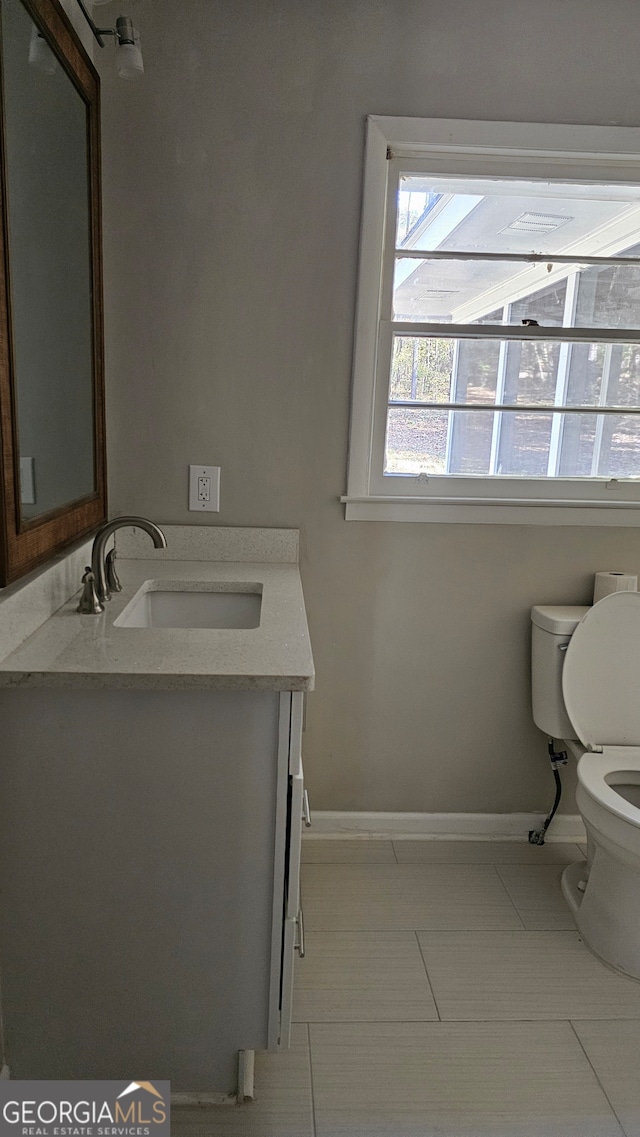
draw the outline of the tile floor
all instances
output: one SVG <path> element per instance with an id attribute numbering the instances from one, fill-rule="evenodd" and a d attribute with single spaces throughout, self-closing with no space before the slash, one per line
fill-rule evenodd
<path id="1" fill-rule="evenodd" d="M 640 1137 L 640 984 L 618 975 L 593 957 L 579 939 L 566 912 L 558 884 L 562 866 L 584 855 L 577 845 L 500 843 L 306 839 L 303 845 L 303 899 L 307 937 L 307 957 L 297 965 L 292 1048 L 288 1053 L 257 1056 L 257 1102 L 240 1107 L 173 1110 L 173 1133 L 179 1137 L 418 1137 Z"/>

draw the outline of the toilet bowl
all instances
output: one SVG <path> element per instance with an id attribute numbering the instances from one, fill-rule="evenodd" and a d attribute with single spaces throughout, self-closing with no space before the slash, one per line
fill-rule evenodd
<path id="1" fill-rule="evenodd" d="M 562 890 L 583 939 L 597 956 L 620 971 L 640 981 L 640 593 L 624 592 L 610 595 L 586 611 L 568 639 L 551 644 L 555 653 L 561 647 L 564 662 L 557 674 L 561 682 L 562 708 L 541 683 L 540 670 L 545 664 L 557 666 L 557 659 L 549 654 L 546 641 L 537 636 L 533 654 L 534 682 L 534 717 L 543 730 L 563 722 L 566 738 L 580 740 L 576 802 L 587 830 L 588 860 L 569 865 L 562 876 Z M 541 628 L 539 612 L 552 610 L 537 609 L 537 628 Z M 558 641 L 558 628 L 549 638 Z M 548 730 L 553 737 L 560 737 L 555 729 Z"/>

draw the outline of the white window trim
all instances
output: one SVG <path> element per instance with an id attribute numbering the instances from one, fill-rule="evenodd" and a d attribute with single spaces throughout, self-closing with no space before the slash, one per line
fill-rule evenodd
<path id="1" fill-rule="evenodd" d="M 557 179 L 640 183 L 640 128 L 631 128 L 369 116 L 367 126 L 352 399 L 347 492 L 341 499 L 347 520 L 378 520 L 516 524 L 640 526 L 640 484 L 636 481 L 580 482 L 582 500 L 567 496 L 567 481 L 541 479 L 535 497 L 525 496 L 516 479 L 495 480 L 482 498 L 468 496 L 471 480 L 463 477 L 428 478 L 428 489 L 415 478 L 407 479 L 407 496 L 382 495 L 372 464 L 375 443 L 380 453 L 380 439 L 374 440 L 374 429 L 379 429 L 380 417 L 375 415 L 376 401 L 387 400 L 387 390 L 376 377 L 379 328 L 382 309 L 382 264 L 390 207 L 388 199 L 388 150 L 407 158 L 429 159 L 433 173 L 487 174 L 526 177 L 527 167 L 552 171 Z"/>

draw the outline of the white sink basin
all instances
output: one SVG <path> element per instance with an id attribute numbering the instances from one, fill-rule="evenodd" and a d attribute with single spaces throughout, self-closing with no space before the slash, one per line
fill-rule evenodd
<path id="1" fill-rule="evenodd" d="M 252 585 L 241 585 L 246 591 L 232 590 L 216 591 L 212 589 L 191 591 L 156 586 L 151 581 L 141 589 L 114 622 L 115 626 L 133 628 L 187 628 L 210 629 L 240 629 L 259 627 L 262 597 L 261 591 L 251 590 Z"/>

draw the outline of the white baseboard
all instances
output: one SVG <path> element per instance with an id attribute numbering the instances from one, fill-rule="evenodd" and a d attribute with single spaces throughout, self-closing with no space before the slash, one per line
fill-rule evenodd
<path id="1" fill-rule="evenodd" d="M 540 813 L 491 814 L 487 813 L 437 813 L 312 811 L 312 827 L 305 831 L 305 836 L 326 838 L 355 837 L 365 838 L 455 840 L 527 841 L 529 832 L 542 826 L 545 816 Z M 580 815 L 559 814 L 552 820 L 546 841 L 585 842 L 586 834 Z"/>
<path id="2" fill-rule="evenodd" d="M 238 1100 L 237 1095 L 220 1092 L 179 1092 L 171 1094 L 171 1107 L 190 1106 L 198 1106 L 205 1107 L 215 1105 L 236 1105 Z M 249 1072 L 244 1072 L 242 1089 L 244 1095 L 242 1100 L 249 1100 L 249 1092 L 253 1098 L 253 1062 L 252 1057 L 249 1063 Z M 10 1080 L 10 1067 L 5 1063 L 0 1069 L 0 1080 Z M 253 1056 L 254 1052 L 243 1052 Z"/>
<path id="3" fill-rule="evenodd" d="M 238 1054 L 238 1088 L 236 1094 L 209 1092 L 177 1092 L 171 1094 L 171 1108 L 190 1107 L 231 1106 L 254 1100 L 255 1094 L 254 1083 L 255 1061 L 255 1052 L 251 1050 L 240 1050 Z"/>

